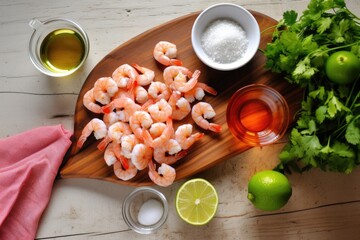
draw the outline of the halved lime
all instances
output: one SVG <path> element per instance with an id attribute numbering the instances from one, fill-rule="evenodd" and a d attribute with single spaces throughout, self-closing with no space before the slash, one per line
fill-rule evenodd
<path id="1" fill-rule="evenodd" d="M 204 179 L 200 178 L 196 178 L 187 181 L 180 187 L 177 193 L 175 201 L 176 207 L 177 212 L 182 219 L 188 223 L 194 225 L 203 225 L 209 222 L 214 216 L 217 210 L 218 202 L 218 196 L 216 191 L 213 185 Z"/>

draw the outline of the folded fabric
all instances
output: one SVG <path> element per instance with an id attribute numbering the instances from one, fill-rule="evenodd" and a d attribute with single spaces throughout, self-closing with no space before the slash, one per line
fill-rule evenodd
<path id="1" fill-rule="evenodd" d="M 67 151 L 71 144 L 70 138 L 72 134 L 60 125 L 36 128 L 17 135 L 0 140 L 0 239 L 13 240 L 34 239 L 37 231 L 39 220 L 49 201 L 53 184 L 63 159 Z"/>

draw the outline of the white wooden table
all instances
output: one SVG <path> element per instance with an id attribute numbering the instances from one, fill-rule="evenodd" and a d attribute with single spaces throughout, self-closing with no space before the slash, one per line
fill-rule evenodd
<path id="1" fill-rule="evenodd" d="M 191 12 L 198 11 L 220 1 L 206 0 L 196 1 L 184 0 L 180 1 L 170 0 L 139 1 L 133 0 L 106 0 L 102 1 L 88 0 L 80 1 L 64 0 L 60 1 L 50 0 L 0 0 L 0 137 L 6 137 L 36 127 L 46 125 L 62 124 L 68 129 L 72 130 L 75 104 L 80 89 L 91 69 L 111 50 L 135 36 L 153 27 Z M 168 220 L 165 226 L 155 234 L 149 235 L 145 239 L 360 239 L 360 168 L 348 175 L 322 172 L 315 170 L 302 174 L 289 175 L 293 188 L 293 195 L 287 205 L 279 211 L 271 212 L 263 212 L 255 209 L 246 198 L 248 178 L 256 171 L 273 168 L 277 162 L 277 156 L 284 143 L 262 148 L 255 148 L 197 175 L 206 178 L 215 186 L 219 193 L 220 201 L 216 217 L 208 225 L 200 227 L 191 226 L 180 220 L 174 207 L 174 198 L 177 190 L 183 181 L 178 182 L 167 188 L 157 188 L 167 196 L 170 203 L 170 211 Z M 146 237 L 130 230 L 122 219 L 121 208 L 125 196 L 135 188 L 100 181 L 84 179 L 61 179 L 55 181 L 50 203 L 41 220 L 36 239 L 142 239 Z M 28 56 L 28 42 L 32 31 L 28 25 L 29 20 L 35 17 L 42 20 L 54 17 L 65 17 L 78 21 L 87 32 L 91 43 L 90 55 L 83 69 L 67 78 L 51 78 L 39 73 L 31 63 Z M 249 9 L 261 12 L 278 20 L 282 17 L 282 12 L 291 9 L 302 11 L 309 2 L 304 0 L 241 0 L 232 2 L 242 5 Z M 348 0 L 348 6 L 360 16 L 360 0 Z"/>

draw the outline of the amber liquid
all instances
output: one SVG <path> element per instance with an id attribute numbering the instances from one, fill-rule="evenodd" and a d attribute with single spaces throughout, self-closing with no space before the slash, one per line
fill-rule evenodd
<path id="1" fill-rule="evenodd" d="M 240 110 L 239 116 L 240 122 L 243 126 L 246 129 L 251 132 L 260 132 L 264 130 L 269 127 L 272 121 L 272 114 L 270 109 L 267 104 L 260 100 L 250 100 L 246 102 L 245 102 L 241 109 Z"/>
<path id="2" fill-rule="evenodd" d="M 85 44 L 81 36 L 76 32 L 70 29 L 59 29 L 52 32 L 46 36 L 41 45 L 40 50 L 40 54 L 41 60 L 44 66 L 50 70 L 54 72 L 59 72 L 70 71 L 75 68 L 77 68 L 82 61 L 84 57 L 85 53 Z"/>

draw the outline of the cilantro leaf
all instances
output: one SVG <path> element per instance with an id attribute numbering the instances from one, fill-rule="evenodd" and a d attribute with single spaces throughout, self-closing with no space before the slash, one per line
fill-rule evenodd
<path id="1" fill-rule="evenodd" d="M 287 11 L 283 13 L 283 16 L 284 22 L 287 26 L 291 26 L 296 22 L 298 14 L 293 10 L 289 11 Z"/>
<path id="2" fill-rule="evenodd" d="M 346 129 L 345 137 L 347 141 L 348 142 L 354 145 L 360 144 L 360 129 L 355 123 L 357 122 L 353 120 L 348 125 Z"/>

